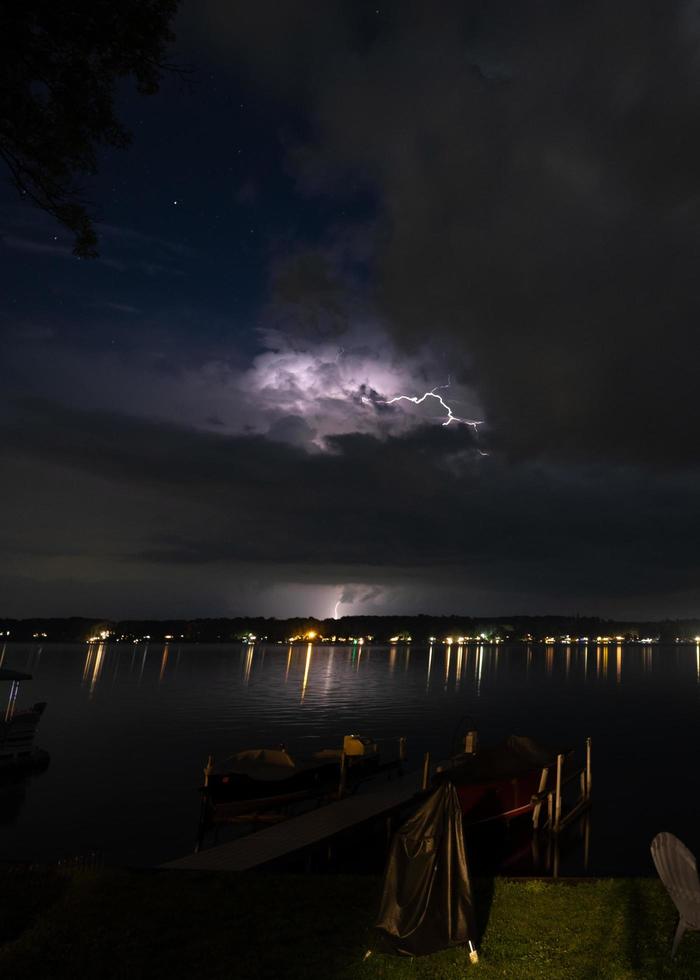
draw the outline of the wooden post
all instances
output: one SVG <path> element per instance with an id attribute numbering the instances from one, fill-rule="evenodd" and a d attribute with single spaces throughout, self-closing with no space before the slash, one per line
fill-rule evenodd
<path id="1" fill-rule="evenodd" d="M 562 771 L 563 762 L 564 758 L 563 754 L 558 754 L 557 759 L 556 786 L 555 795 L 554 832 L 558 833 L 560 828 L 561 814 L 561 793 Z"/>
<path id="2" fill-rule="evenodd" d="M 213 770 L 214 762 L 213 756 L 209 755 L 206 765 L 204 769 L 204 786 L 208 787 L 209 783 L 209 779 L 211 774 Z"/>
<path id="3" fill-rule="evenodd" d="M 539 798 L 533 809 L 533 828 L 538 830 L 542 804 L 542 800 Z M 549 768 L 542 768 L 538 790 L 538 795 L 544 792 L 546 786 Z"/>
<path id="4" fill-rule="evenodd" d="M 406 738 L 402 736 L 399 739 L 399 762 L 402 763 L 406 761 Z"/>
<path id="5" fill-rule="evenodd" d="M 591 744 L 591 739 L 589 736 L 586 740 L 586 798 L 590 800 L 591 792 L 592 772 L 591 765 L 592 761 Z"/>
<path id="6" fill-rule="evenodd" d="M 554 792 L 550 791 L 547 796 L 548 816 L 548 830 L 551 832 L 553 828 L 553 793 Z"/>
<path id="7" fill-rule="evenodd" d="M 346 787 L 347 769 L 347 759 L 345 751 L 341 750 L 340 767 L 340 774 L 338 790 L 338 797 L 342 798 L 345 792 Z"/>
<path id="8" fill-rule="evenodd" d="M 426 752 L 424 756 L 421 788 L 424 792 L 429 788 L 430 774 L 430 753 Z"/>

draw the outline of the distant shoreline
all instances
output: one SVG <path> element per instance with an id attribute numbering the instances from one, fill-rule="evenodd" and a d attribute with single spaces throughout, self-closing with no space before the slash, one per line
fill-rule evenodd
<path id="1" fill-rule="evenodd" d="M 412 643 L 418 645 L 500 644 L 506 643 L 558 645 L 635 645 L 700 643 L 700 619 L 656 620 L 617 620 L 583 616 L 514 616 L 510 617 L 434 616 L 421 614 L 396 616 L 345 616 L 337 618 L 292 617 L 283 619 L 256 617 L 176 619 L 133 619 L 113 620 L 95 617 L 37 618 L 0 618 L 0 642 L 68 642 L 111 641 L 132 643 L 141 641 L 193 643 L 267 642 L 276 643 Z"/>

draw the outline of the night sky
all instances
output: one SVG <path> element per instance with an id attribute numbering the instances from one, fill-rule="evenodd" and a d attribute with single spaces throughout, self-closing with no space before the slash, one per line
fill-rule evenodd
<path id="1" fill-rule="evenodd" d="M 19 198 L 6 180 L 0 186 L 1 336 L 0 614 L 7 615 L 191 616 L 422 612 L 485 615 L 555 612 L 647 617 L 700 615 L 700 359 L 700 4 L 615 2 L 364 2 L 332 0 L 185 0 L 175 23 L 174 61 L 195 69 L 190 80 L 167 76 L 156 96 L 139 96 L 127 80 L 119 87 L 119 116 L 135 136 L 131 148 L 101 152 L 99 175 L 84 184 L 99 216 L 100 258 L 77 259 L 67 230 Z M 409 402 L 435 388 L 456 419 L 435 398 Z"/>

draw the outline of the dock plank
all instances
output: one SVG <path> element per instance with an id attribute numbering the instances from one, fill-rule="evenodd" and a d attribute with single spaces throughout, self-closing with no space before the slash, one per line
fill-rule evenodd
<path id="1" fill-rule="evenodd" d="M 382 815 L 407 802 L 420 790 L 422 772 L 416 771 L 399 777 L 380 789 L 352 796 L 305 813 L 242 838 L 165 863 L 160 867 L 183 870 L 242 871 L 251 869 L 327 839 L 354 826 Z"/>

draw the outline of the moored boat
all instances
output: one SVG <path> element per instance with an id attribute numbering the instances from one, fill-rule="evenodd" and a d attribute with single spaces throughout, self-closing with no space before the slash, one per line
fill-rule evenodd
<path id="1" fill-rule="evenodd" d="M 558 755 L 563 754 L 568 760 L 572 753 L 570 749 L 553 748 L 542 744 L 529 737 L 512 735 L 496 746 L 476 747 L 476 739 L 472 742 L 474 751 L 461 753 L 440 765 L 434 777 L 434 785 L 448 780 L 455 785 L 466 824 L 472 825 L 494 820 L 509 820 L 534 810 L 534 795 L 552 787 L 554 783 Z"/>
<path id="2" fill-rule="evenodd" d="M 375 742 L 363 736 L 345 736 L 342 749 L 325 749 L 306 757 L 293 756 L 283 745 L 273 748 L 245 749 L 215 765 L 208 766 L 205 772 L 206 788 L 217 801 L 236 801 L 247 802 L 285 796 L 322 792 L 329 786 L 338 782 L 343 754 L 348 771 L 353 776 L 366 775 L 379 765 L 379 753 Z"/>
<path id="3" fill-rule="evenodd" d="M 0 776 L 9 776 L 46 766 L 49 761 L 48 753 L 34 745 L 35 733 L 46 706 L 46 702 L 38 702 L 28 709 L 16 710 L 16 703 L 20 682 L 31 679 L 31 674 L 0 668 L 0 680 L 10 684 L 9 695 L 4 717 L 0 722 Z"/>

